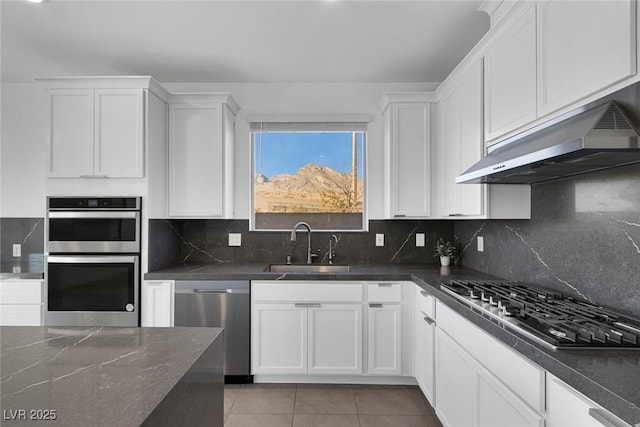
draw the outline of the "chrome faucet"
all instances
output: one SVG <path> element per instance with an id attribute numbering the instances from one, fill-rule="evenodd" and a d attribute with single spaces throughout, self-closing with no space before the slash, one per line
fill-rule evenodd
<path id="1" fill-rule="evenodd" d="M 302 226 L 306 228 L 308 232 L 307 247 L 307 264 L 312 264 L 311 243 L 311 237 L 312 231 L 310 225 L 305 222 L 299 222 L 295 224 L 292 230 L 290 241 L 296 241 L 296 232 L 298 228 Z"/>
<path id="2" fill-rule="evenodd" d="M 334 250 L 333 242 L 335 241 L 335 245 L 337 246 L 338 242 L 338 237 L 334 234 L 330 237 L 329 246 L 328 260 L 329 264 L 332 264 L 336 257 Z"/>

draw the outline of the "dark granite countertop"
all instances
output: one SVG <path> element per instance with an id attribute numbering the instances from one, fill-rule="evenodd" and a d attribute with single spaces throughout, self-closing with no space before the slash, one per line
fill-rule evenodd
<path id="1" fill-rule="evenodd" d="M 30 262 L 28 261 L 0 261 L 0 279 L 3 280 L 29 279 L 42 280 L 44 277 L 44 261 L 38 261 Z"/>
<path id="2" fill-rule="evenodd" d="M 437 265 L 352 265 L 349 273 L 278 273 L 264 272 L 268 264 L 206 264 L 182 265 L 145 274 L 145 280 L 373 280 L 411 280 L 475 324 L 597 403 L 634 427 L 640 425 L 640 350 L 550 350 L 501 326 L 497 321 L 489 319 L 441 291 L 440 284 L 451 279 L 498 279 L 494 276 L 460 267 L 441 267 Z"/>
<path id="3" fill-rule="evenodd" d="M 164 328 L 0 327 L 0 391 L 4 426 L 37 425 L 84 426 L 139 426 L 153 411 L 202 354 L 223 333 L 221 328 L 189 328 L 183 327 Z M 30 420 L 31 415 L 44 416 L 46 412 L 30 414 L 30 410 L 55 410 L 55 421 Z M 19 410 L 26 410 L 26 421 L 9 419 L 17 416 Z"/>

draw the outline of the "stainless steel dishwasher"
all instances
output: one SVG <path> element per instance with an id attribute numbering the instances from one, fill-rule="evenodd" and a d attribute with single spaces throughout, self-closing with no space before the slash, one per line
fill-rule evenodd
<path id="1" fill-rule="evenodd" d="M 250 281 L 204 281 L 188 280 L 175 282 L 175 307 L 174 322 L 176 326 L 207 327 L 223 327 L 225 331 L 225 358 L 224 363 L 225 383 L 241 383 L 252 382 L 253 378 L 250 374 Z"/>

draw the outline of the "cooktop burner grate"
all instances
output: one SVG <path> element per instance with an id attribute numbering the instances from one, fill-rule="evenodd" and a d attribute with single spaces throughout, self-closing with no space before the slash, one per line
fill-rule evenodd
<path id="1" fill-rule="evenodd" d="M 444 291 L 481 312 L 489 315 L 503 324 L 551 348 L 609 348 L 640 349 L 640 321 L 631 318 L 606 308 L 546 290 L 542 290 L 509 281 L 490 281 L 452 280 L 440 286 Z"/>

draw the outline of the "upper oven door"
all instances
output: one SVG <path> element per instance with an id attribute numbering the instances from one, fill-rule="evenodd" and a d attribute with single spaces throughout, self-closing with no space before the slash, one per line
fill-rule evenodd
<path id="1" fill-rule="evenodd" d="M 87 211 L 83 212 L 75 211 L 57 211 L 48 213 L 48 253 L 140 253 L 140 212 L 127 211 Z"/>

